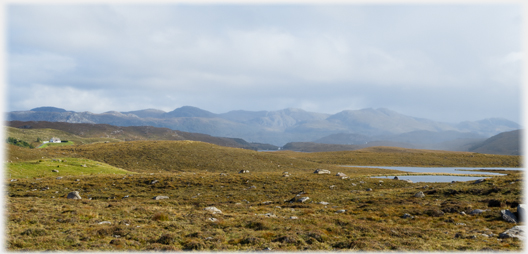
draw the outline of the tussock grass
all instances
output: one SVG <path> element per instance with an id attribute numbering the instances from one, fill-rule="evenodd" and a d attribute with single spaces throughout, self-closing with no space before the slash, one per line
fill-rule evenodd
<path id="1" fill-rule="evenodd" d="M 132 174 L 133 172 L 111 166 L 107 164 L 86 159 L 78 158 L 56 158 L 52 159 L 42 159 L 30 161 L 7 163 L 5 165 L 5 175 L 8 179 L 17 178 L 27 178 L 48 177 L 71 176 L 102 174 Z M 57 170 L 59 172 L 53 172 L 53 170 Z"/>
<path id="2" fill-rule="evenodd" d="M 26 154 L 26 159 L 46 155 L 42 164 L 53 158 L 62 158 L 80 164 L 82 159 L 89 159 L 88 163 L 105 163 L 136 173 L 95 175 L 65 175 L 60 181 L 53 176 L 35 176 L 6 182 L 7 200 L 6 237 L 7 249 L 11 251 L 94 251 L 179 251 L 184 250 L 207 251 L 260 251 L 266 248 L 282 251 L 316 250 L 321 251 L 440 251 L 468 250 L 521 251 L 521 242 L 515 239 L 497 239 L 497 235 L 514 226 L 500 218 L 500 210 L 507 209 L 513 211 L 522 198 L 522 171 L 500 171 L 508 176 L 495 176 L 479 184 L 468 182 L 446 183 L 408 183 L 403 181 L 371 179 L 369 175 L 392 174 L 397 171 L 365 168 L 345 168 L 319 162 L 328 159 L 326 153 L 317 158 L 312 154 L 305 160 L 300 153 L 258 153 L 253 151 L 220 147 L 200 142 L 166 141 L 150 142 L 139 141 L 110 144 L 97 144 L 50 148 L 44 153 L 30 149 L 9 151 L 9 159 Z M 459 214 L 477 208 L 487 210 L 484 214 L 474 216 Z M 66 199 L 66 194 L 77 190 L 84 199 L 78 200 Z M 312 173 L 317 167 L 332 170 L 331 175 L 319 175 Z M 29 168 L 36 160 L 9 163 Z M 290 201 L 298 195 L 311 198 L 303 203 Z M 446 160 L 453 156 L 453 164 L 460 160 L 456 153 L 445 153 Z M 214 214 L 203 209 L 212 205 L 223 212 Z M 411 160 L 410 164 L 423 162 L 424 156 L 411 152 L 418 162 Z M 424 198 L 413 197 L 418 190 L 426 193 Z M 342 179 L 334 174 L 344 172 L 350 178 Z M 158 195 L 168 195 L 169 199 L 153 200 Z M 408 213 L 415 218 L 402 218 L 403 213 Z M 283 171 L 289 171 L 290 177 L 283 177 Z M 247 169 L 249 173 L 239 174 L 240 169 Z M 487 238 L 481 234 L 496 235 Z"/>
<path id="3" fill-rule="evenodd" d="M 522 167 L 522 156 L 499 155 L 483 154 L 468 152 L 455 152 L 435 150 L 411 149 L 392 147 L 371 147 L 353 151 L 324 152 L 310 153 L 304 153 L 288 151 L 274 152 L 293 158 L 302 159 L 324 164 L 350 165 L 389 166 L 412 166 L 435 167 Z"/>

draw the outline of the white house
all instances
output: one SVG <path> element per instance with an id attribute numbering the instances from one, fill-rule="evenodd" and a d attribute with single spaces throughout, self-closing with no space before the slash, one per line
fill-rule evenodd
<path id="1" fill-rule="evenodd" d="M 61 143 L 61 140 L 59 138 L 53 137 L 52 137 L 49 142 L 52 143 Z"/>

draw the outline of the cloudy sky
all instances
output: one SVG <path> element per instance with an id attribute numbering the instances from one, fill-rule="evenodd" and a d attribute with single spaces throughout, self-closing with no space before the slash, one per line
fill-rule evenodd
<path id="1" fill-rule="evenodd" d="M 42 106 L 52 106 L 77 111 L 100 113 L 112 110 L 128 111 L 152 108 L 170 111 L 182 106 L 194 106 L 216 113 L 223 113 L 232 110 L 269 111 L 287 108 L 298 108 L 314 112 L 335 113 L 345 110 L 384 107 L 407 115 L 448 122 L 500 117 L 519 122 L 521 113 L 522 9 L 520 4 L 379 4 L 371 5 L 349 4 L 254 4 L 250 5 L 230 4 L 101 4 L 78 5 L 42 4 L 6 4 L 6 111 L 26 110 Z"/>

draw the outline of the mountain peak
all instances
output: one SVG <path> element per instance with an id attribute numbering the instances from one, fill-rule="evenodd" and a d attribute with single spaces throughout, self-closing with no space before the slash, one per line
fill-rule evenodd
<path id="1" fill-rule="evenodd" d="M 43 107 L 40 107 L 31 109 L 30 111 L 41 112 L 69 112 L 64 109 L 55 107 L 47 106 Z"/>
<path id="2" fill-rule="evenodd" d="M 216 117 L 216 114 L 196 107 L 188 106 L 183 106 L 181 107 L 176 109 L 172 111 L 165 114 L 164 113 L 165 117 L 200 117 L 211 118 Z"/>

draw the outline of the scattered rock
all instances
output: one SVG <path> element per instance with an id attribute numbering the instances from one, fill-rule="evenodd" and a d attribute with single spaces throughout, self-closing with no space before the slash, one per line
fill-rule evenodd
<path id="1" fill-rule="evenodd" d="M 215 218 L 208 218 L 209 221 L 213 222 L 217 222 L 219 220 Z"/>
<path id="2" fill-rule="evenodd" d="M 303 203 L 311 198 L 307 197 L 301 197 L 295 201 L 302 203 Z"/>
<path id="3" fill-rule="evenodd" d="M 54 170 L 51 171 L 53 172 L 59 172 L 59 171 L 54 169 Z"/>
<path id="4" fill-rule="evenodd" d="M 332 173 L 328 170 L 324 169 L 317 169 L 317 170 L 313 172 L 316 174 L 330 174 Z"/>
<path id="5" fill-rule="evenodd" d="M 347 211 L 343 209 L 340 210 L 337 210 L 336 213 L 344 213 Z"/>
<path id="6" fill-rule="evenodd" d="M 271 213 L 267 213 L 265 214 L 258 214 L 259 216 L 263 216 L 271 218 L 277 218 L 277 216 L 275 214 Z"/>
<path id="7" fill-rule="evenodd" d="M 225 173 L 220 173 L 220 176 L 227 176 L 227 174 Z"/>
<path id="8" fill-rule="evenodd" d="M 272 201 L 266 201 L 261 203 L 264 205 L 272 204 L 274 202 Z"/>
<path id="9" fill-rule="evenodd" d="M 85 164 L 80 165 L 83 167 L 87 167 L 87 165 Z"/>
<path id="10" fill-rule="evenodd" d="M 154 180 L 150 183 L 153 184 L 160 182 L 157 180 Z"/>
<path id="11" fill-rule="evenodd" d="M 67 194 L 67 199 L 82 199 L 81 196 L 80 196 L 78 191 L 74 191 Z"/>
<path id="12" fill-rule="evenodd" d="M 410 215 L 411 214 L 406 213 L 401 217 L 405 219 L 408 218 L 412 219 L 415 217 Z"/>
<path id="13" fill-rule="evenodd" d="M 211 212 L 214 214 L 219 213 L 221 214 L 223 212 L 217 208 L 213 206 L 209 206 L 211 207 L 205 207 L 204 210 Z"/>
<path id="14" fill-rule="evenodd" d="M 524 241 L 525 235 L 524 236 L 525 226 L 514 226 L 513 228 L 509 229 L 504 232 L 499 234 L 499 238 L 517 238 Z"/>
<path id="15" fill-rule="evenodd" d="M 373 189 L 372 188 L 368 188 L 368 189 L 365 190 L 367 191 L 373 191 Z"/>
<path id="16" fill-rule="evenodd" d="M 240 170 L 239 173 L 249 173 L 249 170 Z"/>
<path id="17" fill-rule="evenodd" d="M 466 226 L 466 224 L 464 223 L 455 223 L 455 225 L 460 226 Z"/>
<path id="18" fill-rule="evenodd" d="M 408 183 L 413 183 L 413 181 L 409 179 L 404 179 L 400 180 Z"/>
<path id="19" fill-rule="evenodd" d="M 169 199 L 169 197 L 167 196 L 156 196 L 152 198 L 155 200 Z"/>
<path id="20" fill-rule="evenodd" d="M 354 183 L 350 184 L 353 186 L 356 186 L 356 184 Z"/>
<path id="21" fill-rule="evenodd" d="M 481 183 L 487 180 L 485 179 L 479 179 L 477 180 L 472 184 L 476 184 Z"/>
<path id="22" fill-rule="evenodd" d="M 335 187 L 335 185 L 333 185 L 329 186 L 330 189 L 334 189 Z"/>
<path id="23" fill-rule="evenodd" d="M 322 201 L 317 204 L 327 205 L 330 203 Z"/>
<path id="24" fill-rule="evenodd" d="M 517 211 L 518 221 L 521 222 L 525 222 L 526 214 L 525 208 L 525 204 L 518 204 L 517 207 Z"/>
<path id="25" fill-rule="evenodd" d="M 471 215 L 477 215 L 482 213 L 488 210 L 476 209 L 475 209 L 470 212 L 468 213 Z"/>
<path id="26" fill-rule="evenodd" d="M 465 215 L 467 214 L 463 211 L 462 211 L 458 214 Z"/>
<path id="27" fill-rule="evenodd" d="M 399 180 L 398 176 L 396 176 L 392 179 L 395 180 Z"/>
<path id="28" fill-rule="evenodd" d="M 99 222 L 98 224 L 113 224 L 109 221 L 101 221 L 103 222 Z"/>
<path id="29" fill-rule="evenodd" d="M 425 194 L 421 191 L 417 193 L 414 195 L 414 196 L 418 198 L 424 198 L 425 196 Z"/>
<path id="30" fill-rule="evenodd" d="M 339 172 L 335 175 L 337 176 L 342 177 L 347 177 L 347 175 L 341 172 Z"/>
<path id="31" fill-rule="evenodd" d="M 503 219 L 508 222 L 513 223 L 518 223 L 517 217 L 511 211 L 507 210 L 501 210 L 500 212 Z"/>

